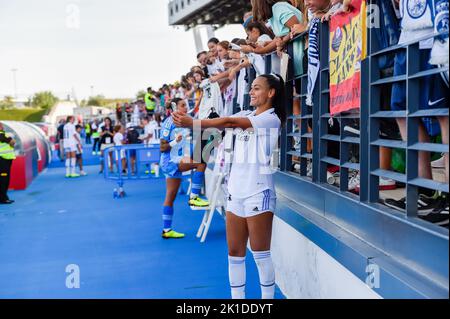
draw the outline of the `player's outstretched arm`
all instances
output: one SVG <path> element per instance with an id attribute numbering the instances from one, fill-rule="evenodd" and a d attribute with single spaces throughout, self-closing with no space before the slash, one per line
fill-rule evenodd
<path id="1" fill-rule="evenodd" d="M 213 119 L 195 120 L 188 116 L 175 112 L 171 114 L 175 125 L 179 127 L 192 128 L 195 124 L 196 128 L 197 126 L 202 128 L 200 129 L 215 128 L 219 129 L 232 128 L 240 128 L 244 130 L 252 127 L 250 120 L 246 117 L 225 117 Z"/>

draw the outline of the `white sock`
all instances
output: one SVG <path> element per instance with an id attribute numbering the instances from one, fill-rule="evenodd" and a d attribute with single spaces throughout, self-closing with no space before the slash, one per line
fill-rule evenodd
<path id="1" fill-rule="evenodd" d="M 71 161 L 71 170 L 72 174 L 75 174 L 76 172 L 76 158 L 72 158 L 70 159 Z"/>
<path id="2" fill-rule="evenodd" d="M 245 292 L 246 276 L 245 257 L 240 257 L 228 256 L 229 268 L 229 280 L 231 289 L 231 293 L 232 299 L 245 299 Z"/>
<path id="3" fill-rule="evenodd" d="M 68 158 L 66 158 L 65 163 L 66 171 L 66 175 L 69 175 L 70 173 L 70 159 Z"/>
<path id="4" fill-rule="evenodd" d="M 268 251 L 254 251 L 253 254 L 258 270 L 259 276 L 262 295 L 262 299 L 273 299 L 275 290 L 275 274 L 272 260 L 270 250 Z"/>

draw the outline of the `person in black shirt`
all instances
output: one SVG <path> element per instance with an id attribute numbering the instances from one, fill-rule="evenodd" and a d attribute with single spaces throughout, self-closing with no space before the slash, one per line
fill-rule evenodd
<path id="1" fill-rule="evenodd" d="M 12 162 L 15 157 L 13 148 L 15 144 L 15 140 L 9 137 L 7 137 L 2 123 L 0 123 L 0 204 L 11 204 L 15 201 L 9 199 L 7 192 L 9 186 L 10 178 L 10 174 Z"/>
<path id="2" fill-rule="evenodd" d="M 104 120 L 104 126 L 101 127 L 100 132 L 100 149 L 101 153 L 100 157 L 101 163 L 101 168 L 99 173 L 103 173 L 104 166 L 104 162 L 103 158 L 105 149 L 114 146 L 113 139 L 114 134 L 113 129 L 111 118 L 107 117 Z M 109 153 L 110 161 L 109 160 L 110 166 L 110 171 L 114 170 L 113 169 L 112 165 L 113 165 L 112 153 Z"/>
<path id="3" fill-rule="evenodd" d="M 141 144 L 142 142 L 139 138 L 139 133 L 136 127 L 129 125 L 127 128 L 127 132 L 126 136 L 127 144 Z M 136 150 L 130 150 L 129 152 L 131 167 L 132 174 L 135 174 L 136 169 L 135 165 L 136 161 Z"/>
<path id="4" fill-rule="evenodd" d="M 57 142 L 59 142 L 59 156 L 61 161 L 64 161 L 65 157 L 64 147 L 63 143 L 64 139 L 64 130 L 65 120 L 61 120 L 59 123 L 59 125 L 57 128 Z"/>

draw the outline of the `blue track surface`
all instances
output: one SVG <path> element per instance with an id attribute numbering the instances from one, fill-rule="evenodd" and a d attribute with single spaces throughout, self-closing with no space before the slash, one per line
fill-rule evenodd
<path id="1" fill-rule="evenodd" d="M 192 212 L 186 204 L 187 196 L 178 196 L 175 204 L 174 229 L 186 233 L 186 238 L 178 240 L 165 240 L 161 238 L 161 208 L 165 190 L 164 179 L 125 183 L 128 198 L 114 200 L 111 193 L 115 185 L 112 181 L 106 181 L 99 175 L 97 166 L 87 166 L 88 177 L 68 180 L 64 178 L 65 169 L 57 162 L 35 180 L 26 191 L 10 192 L 10 197 L 17 201 L 12 205 L 0 207 L 0 298 L 229 298 L 227 255 L 224 221 L 219 215 L 215 215 L 205 243 L 201 244 L 195 236 L 202 217 L 200 212 Z M 250 252 L 247 258 L 247 298 L 260 298 L 257 270 Z M 81 287 L 77 289 L 66 289 L 66 265 L 75 264 L 80 268 Z M 86 154 L 86 162 L 95 164 L 98 160 Z M 278 288 L 275 296 L 282 298 Z"/>

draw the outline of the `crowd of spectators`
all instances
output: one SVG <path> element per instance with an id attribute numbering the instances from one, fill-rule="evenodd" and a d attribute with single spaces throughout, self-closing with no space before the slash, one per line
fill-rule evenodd
<path id="1" fill-rule="evenodd" d="M 208 49 L 197 54 L 195 64 L 173 84 L 165 84 L 156 90 L 149 87 L 143 99 L 117 106 L 116 113 L 116 123 L 125 126 L 124 137 L 128 135 L 127 130 L 131 127 L 143 129 L 150 122 L 157 123 L 156 132 L 160 124 L 171 113 L 171 101 L 176 98 L 185 100 L 188 107 L 188 114 L 195 118 L 203 119 L 220 116 L 229 116 L 239 111 L 250 108 L 248 95 L 252 80 L 257 76 L 267 73 L 286 75 L 286 60 L 293 62 L 294 76 L 308 72 L 308 50 L 311 45 L 311 27 L 314 23 L 325 24 L 338 15 L 350 12 L 361 6 L 362 0 L 273 0 L 269 1 L 252 0 L 252 10 L 243 16 L 242 24 L 247 38 L 222 39 L 210 38 L 207 44 Z M 424 1 L 402 0 L 375 0 L 370 3 L 378 5 L 380 26 L 373 33 L 380 49 L 417 39 L 438 30 L 434 20 L 438 11 L 446 11 L 448 22 L 448 0 Z M 423 70 L 447 66 L 447 71 L 423 78 L 419 109 L 448 108 L 448 52 L 438 55 L 435 46 L 448 46 L 448 37 L 444 36 L 421 46 L 421 54 L 424 58 L 420 65 Z M 420 187 L 418 209 L 420 215 L 433 221 L 438 216 L 439 223 L 443 214 L 447 214 L 446 221 L 448 225 L 448 195 Z M 427 143 L 438 135 L 442 137 L 442 143 L 448 144 L 448 115 L 432 118 L 423 118 L 419 125 L 419 142 Z M 448 183 L 449 170 L 448 153 L 434 155 L 436 160 L 432 163 L 430 152 L 420 151 L 418 157 L 418 178 L 433 179 L 432 168 L 440 167 L 444 172 L 444 182 Z M 403 110 L 407 108 L 405 82 L 386 85 L 378 102 L 383 110 Z M 380 139 L 407 139 L 405 118 L 382 119 L 380 126 Z M 399 50 L 395 55 L 389 56 L 378 66 L 383 77 L 405 75 L 405 53 Z M 102 123 L 94 122 L 86 125 L 94 142 L 93 152 L 101 152 L 103 138 L 93 135 L 102 130 Z M 393 170 L 393 148 L 380 147 L 380 169 Z M 358 192 L 360 187 L 359 173 L 355 170 L 350 176 L 348 183 L 349 191 Z M 399 186 L 397 182 L 388 178 L 380 177 L 380 190 L 388 190 Z M 398 200 L 387 200 L 386 205 L 404 211 L 406 207 L 406 198 Z M 330 165 L 328 171 L 330 183 L 339 183 L 339 168 Z M 327 150 L 328 156 L 339 158 L 339 144 L 329 141 Z M 412 7 L 425 11 L 420 24 L 414 22 L 410 13 Z M 341 123 L 331 117 L 328 133 L 339 135 Z M 351 124 L 345 124 L 345 131 L 359 136 L 359 120 Z M 293 99 L 293 115 L 301 114 L 302 103 L 301 99 Z M 294 121 L 293 132 L 301 132 L 301 121 Z M 288 44 L 293 46 L 293 56 L 285 58 Z M 294 150 L 299 148 L 299 138 L 293 137 Z M 299 168 L 298 157 L 294 157 L 293 171 Z M 311 152 L 315 146 L 310 141 L 306 149 Z M 309 176 L 313 173 L 310 161 L 307 170 Z M 358 162 L 359 154 L 355 151 L 353 161 Z M 293 86 L 294 95 L 298 95 L 298 85 Z M 157 140 L 159 135 L 155 134 L 147 140 Z M 308 122 L 307 130 L 312 132 L 312 123 Z M 305 104 L 313 108 L 311 100 Z M 315 83 L 307 83 L 313 87 Z"/>

